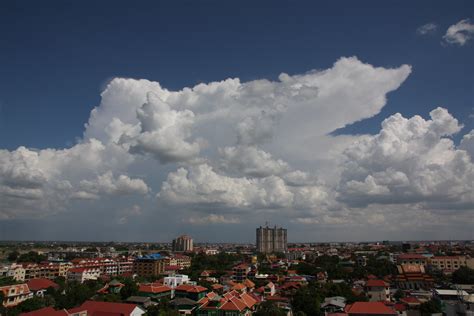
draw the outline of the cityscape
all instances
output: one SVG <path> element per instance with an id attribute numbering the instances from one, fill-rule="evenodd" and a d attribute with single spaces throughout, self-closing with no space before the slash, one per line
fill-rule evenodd
<path id="1" fill-rule="evenodd" d="M 474 316 L 474 0 L 329 1 L 315 0 L 145 0 L 132 2 L 128 0 L 1 0 L 0 5 L 0 316 Z"/>
<path id="2" fill-rule="evenodd" d="M 167 243 L 7 242 L 1 243 L 1 252 L 0 291 L 3 295 L 3 314 L 8 315 L 178 315 L 302 315 L 349 316 L 374 315 L 412 316 L 431 314 L 470 315 L 474 301 L 474 241 L 388 241 L 356 243 L 287 243 L 288 230 L 282 227 L 259 226 L 256 230 L 255 244 L 221 244 L 195 243 L 190 235 L 181 235 Z"/>

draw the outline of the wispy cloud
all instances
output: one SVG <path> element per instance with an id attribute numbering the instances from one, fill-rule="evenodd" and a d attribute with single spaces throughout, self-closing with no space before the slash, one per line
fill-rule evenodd
<path id="1" fill-rule="evenodd" d="M 464 46 L 472 37 L 474 34 L 474 24 L 471 24 L 469 19 L 464 19 L 455 24 L 450 26 L 447 30 L 445 35 L 443 37 L 444 42 L 450 44 L 455 44 L 460 46 Z"/>
<path id="2" fill-rule="evenodd" d="M 427 35 L 435 33 L 438 27 L 435 23 L 431 22 L 426 24 L 425 24 L 417 28 L 417 31 L 416 31 L 418 35 Z"/>

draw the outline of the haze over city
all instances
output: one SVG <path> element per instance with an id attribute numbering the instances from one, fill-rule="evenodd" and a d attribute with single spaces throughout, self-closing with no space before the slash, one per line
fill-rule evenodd
<path id="1" fill-rule="evenodd" d="M 210 1 L 140 2 L 132 7 L 125 1 L 3 1 L 0 5 L 0 227 L 0 240 L 168 241 L 180 234 L 189 234 L 198 242 L 255 242 L 255 228 L 266 223 L 287 228 L 289 242 L 389 240 L 474 240 L 474 59 L 474 2 L 468 1 L 340 2 Z"/>

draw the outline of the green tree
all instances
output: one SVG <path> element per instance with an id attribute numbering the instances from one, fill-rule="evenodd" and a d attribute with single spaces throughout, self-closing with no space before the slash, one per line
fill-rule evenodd
<path id="1" fill-rule="evenodd" d="M 311 286 L 305 286 L 298 289 L 295 294 L 292 298 L 291 302 L 293 307 L 294 312 L 302 311 L 307 315 L 311 315 L 318 316 L 322 315 L 320 308 L 320 303 L 322 300 L 321 294 L 317 291 L 315 287 Z"/>
<path id="2" fill-rule="evenodd" d="M 458 284 L 474 284 L 474 269 L 469 268 L 469 267 L 464 266 L 462 267 L 461 267 L 457 270 L 453 272 L 452 277 L 452 282 Z"/>
<path id="3" fill-rule="evenodd" d="M 434 313 L 440 313 L 442 312 L 442 308 L 441 303 L 439 300 L 435 299 L 431 299 L 431 300 L 421 304 L 420 307 L 420 311 L 421 315 L 430 315 Z"/>
<path id="4" fill-rule="evenodd" d="M 7 260 L 11 262 L 15 262 L 17 259 L 19 255 L 19 252 L 15 250 L 12 252 L 10 252 L 7 258 Z"/>
<path id="5" fill-rule="evenodd" d="M 38 253 L 34 251 L 30 251 L 27 253 L 25 253 L 18 256 L 17 261 L 18 262 L 24 262 L 39 263 L 43 261 L 47 260 L 47 257 Z"/>
<path id="6" fill-rule="evenodd" d="M 406 297 L 405 296 L 404 290 L 403 292 L 401 289 L 397 289 L 397 290 L 394 295 L 394 298 L 398 301 L 402 298 Z"/>
<path id="7" fill-rule="evenodd" d="M 122 299 L 122 300 L 126 300 L 128 297 L 133 296 L 138 294 L 138 289 L 139 289 L 137 284 L 134 280 L 130 278 L 127 278 L 123 280 L 124 287 L 120 290 L 120 295 Z"/>
<path id="8" fill-rule="evenodd" d="M 82 284 L 77 282 L 71 282 L 67 283 L 64 289 L 64 293 L 60 290 L 51 291 L 55 301 L 55 307 L 61 309 L 68 309 L 80 305 L 84 302 L 92 297 L 96 294 L 97 290 L 101 288 L 102 284 L 97 281 L 89 280 Z"/>
<path id="9" fill-rule="evenodd" d="M 6 313 L 6 309 L 3 305 L 3 303 L 5 299 L 5 296 L 3 292 L 4 291 L 0 291 L 0 315 L 5 315 Z"/>
<path id="10" fill-rule="evenodd" d="M 15 278 L 11 277 L 3 277 L 1 278 L 0 279 L 0 286 L 11 285 L 19 283 L 13 279 Z"/>
<path id="11" fill-rule="evenodd" d="M 287 313 L 282 309 L 277 306 L 274 302 L 270 301 L 263 301 L 259 306 L 257 310 L 254 314 L 256 316 L 285 316 Z"/>

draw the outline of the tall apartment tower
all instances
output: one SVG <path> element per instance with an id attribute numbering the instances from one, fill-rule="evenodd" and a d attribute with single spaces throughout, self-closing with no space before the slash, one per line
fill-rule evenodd
<path id="1" fill-rule="evenodd" d="M 172 250 L 175 252 L 183 252 L 192 251 L 193 249 L 193 239 L 189 236 L 185 235 L 181 235 L 172 241 Z"/>
<path id="2" fill-rule="evenodd" d="M 260 226 L 260 227 L 256 229 L 256 240 L 257 252 L 264 253 L 287 252 L 287 229 L 274 227 L 275 228 L 264 227 Z"/>

